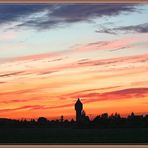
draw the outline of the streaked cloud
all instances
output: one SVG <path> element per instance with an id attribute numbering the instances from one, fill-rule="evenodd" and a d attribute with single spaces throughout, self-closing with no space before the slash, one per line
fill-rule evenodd
<path id="1" fill-rule="evenodd" d="M 28 110 L 41 110 L 54 109 L 58 109 L 68 107 L 72 107 L 73 105 L 73 103 L 69 104 L 66 104 L 54 106 L 50 106 L 38 105 L 32 105 L 24 106 L 13 108 L 9 109 L 11 108 L 1 109 L 0 108 L 0 113 L 3 112 L 15 111 Z"/>
<path id="2" fill-rule="evenodd" d="M 61 26 L 64 24 L 74 23 L 84 21 L 90 21 L 95 18 L 99 17 L 110 16 L 114 16 L 118 15 L 123 12 L 132 12 L 137 11 L 135 5 L 137 4 L 85 4 L 59 4 L 61 5 L 53 4 L 29 4 L 31 5 L 23 4 L 14 4 L 16 5 L 10 4 L 1 4 L 0 9 L 0 24 L 6 24 L 10 23 L 17 22 L 17 24 L 13 26 L 16 28 L 21 27 L 30 27 L 36 29 L 48 29 Z"/>
<path id="3" fill-rule="evenodd" d="M 109 92 L 101 93 L 97 92 L 100 90 L 98 88 L 98 91 L 91 92 L 91 93 L 88 91 L 82 93 L 80 92 L 81 93 L 76 93 L 69 96 L 70 97 L 75 98 L 79 97 L 81 98 L 85 98 L 85 102 L 87 103 L 90 102 L 99 101 L 114 100 L 129 99 L 142 98 L 140 97 L 147 96 L 148 94 L 148 88 L 127 88 L 129 89 L 118 90 Z"/>
<path id="4" fill-rule="evenodd" d="M 33 106 L 29 105 L 31 106 L 27 105 L 29 106 L 25 106 L 13 108 L 9 109 L 11 108 L 1 109 L 0 108 L 0 113 L 3 112 L 15 111 L 26 110 L 33 110 L 45 108 L 43 106 L 39 105 L 31 105 Z"/>
<path id="5" fill-rule="evenodd" d="M 18 71 L 20 72 L 15 72 L 2 74 L 1 73 L 0 77 L 6 77 L 15 76 L 23 73 L 25 71 Z"/>
<path id="6" fill-rule="evenodd" d="M 101 27 L 97 30 L 96 31 L 97 33 L 101 33 L 116 34 L 114 35 L 121 33 L 148 33 L 148 23 L 143 23 L 145 24 L 134 25 L 126 26 L 122 26 L 114 28 L 109 28 Z"/>

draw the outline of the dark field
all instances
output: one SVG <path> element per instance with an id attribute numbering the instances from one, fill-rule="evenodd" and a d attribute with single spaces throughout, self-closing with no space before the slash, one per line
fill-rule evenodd
<path id="1" fill-rule="evenodd" d="M 1 144 L 8 143 L 12 144 L 13 142 L 14 144 L 21 143 L 26 143 L 32 144 L 30 143 L 53 144 L 67 144 L 65 143 L 72 144 L 80 144 L 89 143 L 91 144 L 96 143 L 100 144 L 105 143 L 129 143 L 127 144 L 134 143 L 148 143 L 148 128 L 144 128 L 138 129 L 137 128 L 133 129 L 106 129 L 67 129 L 69 128 L 64 129 L 60 129 L 40 128 L 18 128 L 2 129 L 1 127 L 0 132 L 0 142 Z"/>

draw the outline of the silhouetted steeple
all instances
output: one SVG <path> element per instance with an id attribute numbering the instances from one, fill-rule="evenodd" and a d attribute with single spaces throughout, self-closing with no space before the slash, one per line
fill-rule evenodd
<path id="1" fill-rule="evenodd" d="M 76 117 L 76 121 L 79 122 L 81 121 L 81 115 L 83 107 L 83 105 L 80 100 L 79 97 L 76 103 L 75 103 Z"/>

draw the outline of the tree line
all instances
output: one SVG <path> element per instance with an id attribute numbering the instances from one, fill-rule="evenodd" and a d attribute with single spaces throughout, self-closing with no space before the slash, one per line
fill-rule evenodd
<path id="1" fill-rule="evenodd" d="M 61 116 L 61 118 L 56 120 L 48 120 L 48 119 L 44 117 L 39 117 L 36 121 L 35 119 L 27 120 L 25 119 L 21 120 L 17 120 L 4 118 L 0 118 L 0 127 L 5 128 L 11 127 L 14 128 L 38 128 L 42 127 L 49 128 L 135 128 L 148 127 L 148 115 L 136 115 L 132 112 L 131 114 L 126 117 L 121 117 L 120 114 L 116 113 L 109 116 L 108 113 L 104 113 L 95 117 L 93 120 L 90 120 L 88 116 L 86 116 L 84 112 L 82 115 L 81 121 L 77 122 L 72 119 L 70 121 L 63 118 L 65 117 Z"/>

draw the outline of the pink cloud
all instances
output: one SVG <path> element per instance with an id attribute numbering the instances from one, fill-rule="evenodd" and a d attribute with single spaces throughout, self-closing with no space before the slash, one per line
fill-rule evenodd
<path id="1" fill-rule="evenodd" d="M 142 62 L 140 63 L 147 62 L 148 60 L 148 54 L 144 54 L 144 55 L 131 56 L 121 57 L 116 58 L 104 59 L 90 60 L 82 61 L 78 61 L 74 63 L 70 63 L 56 67 L 50 69 L 54 71 L 59 71 L 65 69 L 75 68 L 79 68 L 93 66 L 109 65 L 114 64 L 118 65 L 122 63 L 127 63 L 127 64 L 131 63 Z"/>
<path id="2" fill-rule="evenodd" d="M 75 49 L 77 51 L 81 51 L 81 52 L 85 51 L 100 50 L 108 50 L 113 51 L 117 50 L 126 49 L 136 46 L 135 43 L 136 42 L 144 42 L 142 41 L 146 39 L 144 38 L 135 37 L 131 38 L 124 38 L 116 40 L 106 41 L 100 41 L 92 43 L 87 44 L 83 46 L 81 46 Z"/>
<path id="3" fill-rule="evenodd" d="M 134 63 L 138 63 L 136 62 L 143 63 L 148 62 L 148 54 L 145 54 L 141 55 L 129 56 L 113 58 L 105 59 L 98 59 L 94 60 L 88 59 L 84 59 L 68 63 L 64 64 L 65 63 L 60 63 L 56 65 L 53 67 L 40 68 L 38 69 L 34 68 L 30 68 L 25 71 L 26 70 L 20 71 L 15 71 L 17 72 L 11 71 L 7 72 L 7 71 L 2 73 L 0 76 L 1 77 L 7 77 L 14 76 L 31 74 L 44 75 L 50 74 L 61 71 L 62 70 L 69 69 L 80 68 L 92 66 L 103 66 L 101 65 L 107 66 L 107 65 L 109 66 L 113 64 L 119 65 L 122 64 L 127 63 L 125 64 Z"/>
<path id="4" fill-rule="evenodd" d="M 115 64 L 119 68 L 121 64 L 127 64 L 132 63 L 134 64 L 138 62 L 139 63 L 143 63 L 148 62 L 148 54 L 145 54 L 141 55 L 131 56 L 121 57 L 105 59 L 100 59 L 92 60 L 90 59 L 80 60 L 68 63 L 58 63 L 60 64 L 53 66 L 55 67 L 49 67 L 37 69 L 31 68 L 33 69 L 26 69 L 28 70 L 21 73 L 15 73 L 18 75 L 36 74 L 39 75 L 47 75 L 55 73 L 63 70 L 70 69 L 74 69 L 87 67 L 94 66 L 109 66 Z M 3 76 L 12 76 L 13 73 L 3 73 L 2 77 Z M 126 68 L 125 66 L 124 70 Z"/>
<path id="5" fill-rule="evenodd" d="M 83 92 L 84 93 L 78 92 L 73 92 L 75 93 L 65 95 L 65 97 L 74 98 L 72 99 L 79 98 L 83 98 L 86 103 L 90 102 L 94 102 L 108 100 L 113 100 L 130 99 L 139 98 L 145 96 L 147 96 L 148 94 L 148 88 L 129 88 L 127 89 L 119 90 L 108 92 L 102 93 L 98 93 L 99 89 L 98 90 L 98 91 L 91 92 L 87 91 L 85 93 Z"/>
<path id="6" fill-rule="evenodd" d="M 42 60 L 48 58 L 54 59 L 49 62 L 53 61 L 57 61 L 61 60 L 64 55 L 65 58 L 65 55 L 71 52 L 72 52 L 74 51 L 65 50 L 63 51 L 55 52 L 47 53 L 39 54 L 29 55 L 17 57 L 9 58 L 1 59 L 1 61 L 8 62 L 6 61 L 10 62 L 9 61 L 13 62 L 18 61 L 33 61 Z"/>

